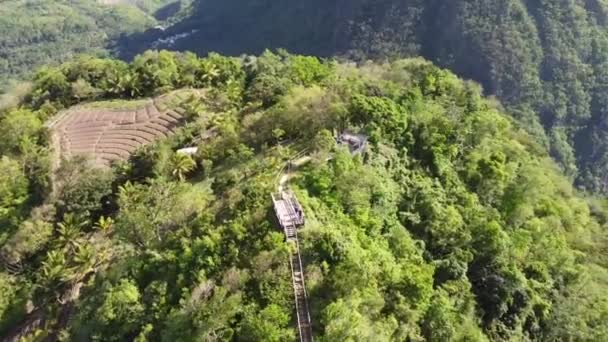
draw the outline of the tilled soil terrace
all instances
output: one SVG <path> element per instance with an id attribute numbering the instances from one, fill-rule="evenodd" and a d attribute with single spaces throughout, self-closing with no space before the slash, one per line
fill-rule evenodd
<path id="1" fill-rule="evenodd" d="M 115 161 L 128 159 L 130 155 L 140 147 L 150 143 L 157 139 L 167 137 L 172 134 L 182 120 L 183 110 L 180 108 L 172 109 L 163 101 L 156 99 L 150 101 L 141 108 L 130 110 L 114 110 L 77 107 L 69 110 L 53 124 L 52 128 L 58 136 L 60 152 L 63 157 L 68 158 L 78 155 L 90 157 L 97 166 L 108 166 Z"/>

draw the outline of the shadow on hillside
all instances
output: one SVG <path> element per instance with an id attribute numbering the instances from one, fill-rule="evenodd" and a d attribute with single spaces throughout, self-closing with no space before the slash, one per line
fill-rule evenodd
<path id="1" fill-rule="evenodd" d="M 237 0 L 211 0 L 198 2 L 190 15 L 174 25 L 165 29 L 155 28 L 145 32 L 122 37 L 112 45 L 112 49 L 120 59 L 130 60 L 136 55 L 148 49 L 163 49 L 179 51 L 192 51 L 202 56 L 212 51 L 227 55 L 258 54 L 267 49 L 284 48 L 294 53 L 328 56 L 333 55 L 338 51 L 344 51 L 350 16 L 349 9 L 353 6 L 337 6 L 348 2 L 344 0 L 314 0 L 306 1 L 286 0 L 287 5 L 277 6 L 261 1 L 244 2 Z M 327 2 L 335 3 L 328 7 Z"/>
<path id="2" fill-rule="evenodd" d="M 163 21 L 169 20 L 170 18 L 179 13 L 182 8 L 182 3 L 179 1 L 175 1 L 175 2 L 168 4 L 161 8 L 157 10 L 156 11 L 153 16 L 158 20 Z"/>

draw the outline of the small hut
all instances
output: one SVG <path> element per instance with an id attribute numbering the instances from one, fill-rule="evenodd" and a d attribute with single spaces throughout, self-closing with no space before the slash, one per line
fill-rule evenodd
<path id="1" fill-rule="evenodd" d="M 188 148 L 183 148 L 176 151 L 179 155 L 180 154 L 191 156 L 195 156 L 198 151 L 198 147 L 186 147 Z"/>
<path id="2" fill-rule="evenodd" d="M 352 133 L 353 132 L 344 131 L 338 136 L 337 141 L 338 145 L 347 146 L 351 154 L 355 155 L 363 153 L 367 147 L 368 137 L 364 135 Z"/>

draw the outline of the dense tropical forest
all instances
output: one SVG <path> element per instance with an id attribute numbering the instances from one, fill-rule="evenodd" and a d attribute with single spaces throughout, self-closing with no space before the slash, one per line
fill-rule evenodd
<path id="1" fill-rule="evenodd" d="M 178 12 L 182 2 L 167 0 L 142 0 L 124 1 L 108 0 L 3 0 L 0 5 L 0 93 L 11 88 L 11 80 L 18 81 L 41 65 L 63 62 L 83 53 L 107 56 L 113 45 L 121 36 L 143 31 L 168 18 Z M 183 0 L 184 8 L 188 2 Z"/>
<path id="2" fill-rule="evenodd" d="M 81 53 L 104 56 L 115 54 L 127 60 L 152 47 L 196 52 L 202 55 L 213 51 L 235 56 L 245 53 L 260 54 L 265 48 L 285 48 L 293 52 L 329 57 L 339 56 L 352 60 L 392 60 L 405 57 L 422 56 L 466 79 L 473 79 L 483 85 L 485 95 L 496 95 L 506 109 L 558 162 L 563 172 L 581 189 L 596 193 L 608 194 L 608 145 L 606 119 L 606 66 L 608 62 L 608 7 L 602 0 L 581 1 L 516 0 L 498 1 L 461 0 L 451 1 L 394 0 L 264 1 L 209 0 L 97 0 L 60 1 L 38 0 L 7 0 L 0 8 L 0 93 L 14 88 L 14 80 L 19 80 L 40 65 L 65 61 Z M 168 26 L 166 30 L 149 29 L 158 24 Z"/>
<path id="3" fill-rule="evenodd" d="M 174 48 L 202 53 L 214 51 L 238 56 L 242 53 L 259 53 L 268 47 L 285 48 L 292 52 L 324 56 L 344 56 L 350 59 L 389 59 L 420 55 L 466 79 L 473 79 L 482 84 L 486 94 L 496 96 L 536 139 L 539 143 L 549 150 L 564 172 L 583 189 L 608 194 L 608 128 L 606 124 L 608 45 L 608 4 L 599 0 L 483 0 L 424 1 L 420 0 L 350 0 L 264 1 L 209 0 L 198 2 L 194 14 L 169 30 L 166 35 L 197 30 L 193 34 L 178 41 Z M 125 52 L 126 56 L 136 45 L 145 50 L 158 35 L 133 35 Z"/>
<path id="4" fill-rule="evenodd" d="M 276 190 L 279 170 L 303 149 L 313 159 L 300 168 L 290 184 L 303 206 L 308 220 L 300 235 L 315 336 L 318 341 L 599 341 L 608 340 L 608 246 L 606 201 L 581 196 L 534 136 L 523 130 L 493 99 L 483 98 L 481 87 L 419 58 L 356 65 L 279 52 L 239 58 L 149 51 L 129 63 L 86 56 L 60 66 L 43 68 L 34 76 L 32 87 L 1 114 L 0 231 L 0 336 L 28 341 L 291 341 L 296 335 L 289 257 L 291 248 L 274 219 L 270 194 Z M 182 88 L 200 89 L 200 95 L 184 99 L 187 120 L 174 135 L 138 151 L 127 161 L 106 169 L 92 169 L 82 157 L 57 161 L 45 123 L 62 109 L 91 100 L 98 106 L 128 106 L 132 101 Z M 355 156 L 335 144 L 334 133 L 346 128 L 369 136 L 368 152 Z M 175 153 L 179 148 L 198 146 L 194 156 Z"/>

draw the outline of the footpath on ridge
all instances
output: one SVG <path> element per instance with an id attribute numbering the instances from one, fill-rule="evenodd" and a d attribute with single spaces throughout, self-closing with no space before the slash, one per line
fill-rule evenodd
<path id="1" fill-rule="evenodd" d="M 290 161 L 279 175 L 278 192 L 272 195 L 274 209 L 280 224 L 286 236 L 286 240 L 294 246 L 290 260 L 296 312 L 298 333 L 300 342 L 313 342 L 312 325 L 305 282 L 304 268 L 302 262 L 298 237 L 298 228 L 305 224 L 305 219 L 303 210 L 293 192 L 288 189 L 287 184 L 292 176 L 294 169 L 310 160 L 310 157 L 300 155 L 299 159 Z"/>

